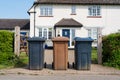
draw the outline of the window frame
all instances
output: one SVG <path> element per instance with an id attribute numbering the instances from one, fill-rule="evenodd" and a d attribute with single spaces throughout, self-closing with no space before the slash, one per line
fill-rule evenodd
<path id="1" fill-rule="evenodd" d="M 92 6 L 88 6 L 88 18 L 92 17 L 95 18 L 101 18 L 101 6 L 99 5 L 90 5 Z"/>
<path id="2" fill-rule="evenodd" d="M 51 5 L 49 5 L 45 6 L 47 5 L 44 5 L 40 6 L 40 15 L 41 17 L 44 16 L 42 17 L 47 16 L 50 17 L 48 16 L 53 16 L 53 6 Z"/>
<path id="3" fill-rule="evenodd" d="M 77 6 L 73 5 L 71 7 L 71 15 L 76 15 L 76 7 Z"/>
<path id="4" fill-rule="evenodd" d="M 39 37 L 43 37 L 47 39 L 48 41 L 48 39 L 52 39 L 53 33 L 53 28 L 39 28 Z M 52 34 L 49 34 L 50 33 Z"/>
<path id="5" fill-rule="evenodd" d="M 97 31 L 98 33 L 97 28 L 90 28 L 92 29 L 88 29 L 88 37 L 90 37 L 95 40 L 97 40 L 97 33 L 98 35 Z"/>

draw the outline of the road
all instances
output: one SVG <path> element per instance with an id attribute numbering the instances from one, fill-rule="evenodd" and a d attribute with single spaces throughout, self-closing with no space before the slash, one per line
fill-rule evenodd
<path id="1" fill-rule="evenodd" d="M 22 75 L 11 74 L 9 75 L 0 75 L 0 80 L 120 80 L 120 76 L 118 75 L 74 75 L 76 74 L 70 75 L 43 75 L 45 76 L 37 75 L 26 75 L 22 74 Z"/>

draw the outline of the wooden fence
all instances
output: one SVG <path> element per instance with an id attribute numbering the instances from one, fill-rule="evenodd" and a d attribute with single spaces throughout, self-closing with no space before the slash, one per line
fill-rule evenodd
<path id="1" fill-rule="evenodd" d="M 14 42 L 14 51 L 15 55 L 19 56 L 21 52 L 26 52 L 27 55 L 28 51 L 28 47 L 27 49 L 28 43 L 27 42 L 28 34 L 24 35 L 21 35 L 20 32 L 20 27 L 18 26 L 16 26 L 15 29 Z"/>

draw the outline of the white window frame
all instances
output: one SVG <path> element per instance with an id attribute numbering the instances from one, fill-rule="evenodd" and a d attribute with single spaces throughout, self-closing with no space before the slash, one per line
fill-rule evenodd
<path id="1" fill-rule="evenodd" d="M 91 16 L 101 16 L 101 6 L 99 5 L 91 5 L 93 6 L 89 6 L 88 9 L 88 15 Z"/>
<path id="2" fill-rule="evenodd" d="M 88 37 L 90 37 L 94 39 L 95 40 L 97 40 L 97 28 L 90 28 L 92 29 L 88 29 Z"/>
<path id="3" fill-rule="evenodd" d="M 53 16 L 53 8 L 50 4 L 50 6 L 40 6 L 40 16 Z"/>
<path id="4" fill-rule="evenodd" d="M 53 27 L 52 29 L 51 27 L 52 31 L 51 29 L 52 34 L 51 32 L 51 38 L 49 38 L 49 29 L 51 28 L 43 28 L 39 28 L 39 37 L 43 37 L 47 39 L 47 40 L 52 38 L 53 34 Z M 41 29 L 42 32 L 40 36 L 40 29 Z M 45 29 L 46 31 L 46 33 L 44 33 Z M 46 37 L 45 35 L 46 34 Z"/>
<path id="5" fill-rule="evenodd" d="M 76 7 L 77 6 L 73 5 L 71 7 L 71 14 L 76 14 Z"/>
<path id="6" fill-rule="evenodd" d="M 74 45 L 72 45 L 73 40 L 74 42 L 75 35 L 75 29 L 70 29 L 70 36 L 71 34 L 70 38 L 71 36 L 70 46 L 73 46 L 76 44 L 74 43 Z"/>

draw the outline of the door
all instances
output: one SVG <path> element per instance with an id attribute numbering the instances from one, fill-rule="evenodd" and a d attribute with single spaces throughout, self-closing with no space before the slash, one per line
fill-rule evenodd
<path id="1" fill-rule="evenodd" d="M 62 36 L 67 37 L 70 39 L 70 29 L 63 29 L 62 32 Z M 68 43 L 68 46 L 70 46 L 70 40 Z"/>

